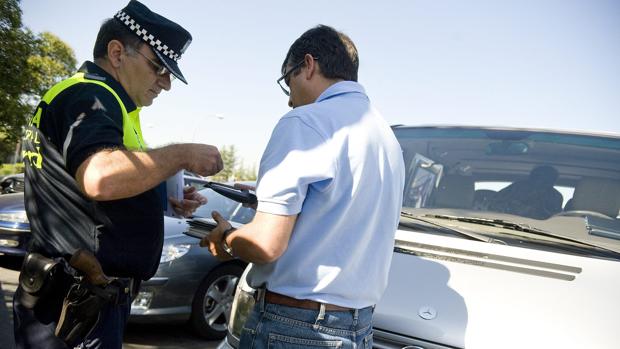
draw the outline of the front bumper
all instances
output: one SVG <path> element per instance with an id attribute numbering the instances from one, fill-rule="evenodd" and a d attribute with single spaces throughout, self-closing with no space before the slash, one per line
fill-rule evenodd
<path id="1" fill-rule="evenodd" d="M 191 305 L 168 306 L 162 305 L 158 307 L 152 305 L 159 303 L 158 301 L 162 293 L 165 295 L 166 289 L 169 279 L 168 277 L 159 277 L 155 276 L 141 284 L 140 291 L 132 303 L 130 321 L 134 323 L 148 323 L 170 321 L 183 321 L 188 319 L 191 312 Z"/>
<path id="2" fill-rule="evenodd" d="M 19 228 L 9 227 L 4 222 L 0 224 L 0 255 L 22 256 L 26 256 L 26 246 L 28 246 L 30 239 L 30 230 L 28 229 L 24 230 Z"/>
<path id="3" fill-rule="evenodd" d="M 168 262 L 160 263 L 156 275 L 152 278 L 142 283 L 138 294 L 132 304 L 129 322 L 136 323 L 176 322 L 188 320 L 191 315 L 194 296 L 201 282 L 215 265 L 217 261 L 196 244 L 193 244 L 189 252 L 181 257 Z M 178 242 L 185 243 L 185 239 Z"/>

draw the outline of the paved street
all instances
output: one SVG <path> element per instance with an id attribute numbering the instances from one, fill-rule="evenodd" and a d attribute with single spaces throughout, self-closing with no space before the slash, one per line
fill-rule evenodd
<path id="1" fill-rule="evenodd" d="M 13 349 L 15 345 L 14 344 L 12 330 L 12 298 L 17 286 L 18 272 L 6 269 L 0 267 L 0 299 L 2 300 L 0 303 L 0 348 L 5 349 Z"/>
<path id="2" fill-rule="evenodd" d="M 211 349 L 217 346 L 218 341 L 206 341 L 196 337 L 180 323 L 176 325 L 132 325 L 128 326 L 124 342 L 123 349 L 175 349 L 179 348 L 192 349 Z M 18 272 L 0 267 L 0 298 L 3 300 L 0 303 L 0 349 L 14 349 L 14 345 L 12 331 L 12 298 L 17 286 L 18 276 Z"/>

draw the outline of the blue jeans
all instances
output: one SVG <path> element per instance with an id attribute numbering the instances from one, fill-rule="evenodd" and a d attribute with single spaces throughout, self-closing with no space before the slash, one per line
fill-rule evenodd
<path id="1" fill-rule="evenodd" d="M 317 348 L 368 349 L 372 348 L 372 322 L 373 308 L 369 307 L 357 310 L 345 311 L 328 311 L 322 315 L 319 310 L 310 310 L 269 303 L 259 300 L 242 329 L 239 349 Z"/>

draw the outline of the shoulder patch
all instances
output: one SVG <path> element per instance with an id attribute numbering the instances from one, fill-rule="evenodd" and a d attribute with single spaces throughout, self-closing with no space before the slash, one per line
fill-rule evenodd
<path id="1" fill-rule="evenodd" d="M 84 74 L 84 76 L 86 79 L 101 81 L 106 81 L 106 78 L 92 73 L 88 73 Z"/>

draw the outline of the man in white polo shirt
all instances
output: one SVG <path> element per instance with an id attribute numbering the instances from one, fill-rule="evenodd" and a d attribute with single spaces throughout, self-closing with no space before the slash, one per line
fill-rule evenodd
<path id="1" fill-rule="evenodd" d="M 358 60 L 357 49 L 348 37 L 330 27 L 321 25 L 307 31 L 293 43 L 283 63 L 282 76 L 278 81 L 293 109 L 281 118 L 273 132 L 260 164 L 257 188 L 258 205 L 256 215 L 252 222 L 235 231 L 218 213 L 212 214 L 219 224 L 209 237 L 202 241 L 218 257 L 224 259 L 237 257 L 255 264 L 248 278 L 250 285 L 259 289 L 256 306 L 243 329 L 240 347 L 266 348 L 268 343 L 308 348 L 334 345 L 343 348 L 372 344 L 371 324 L 373 307 L 379 300 L 386 286 L 393 248 L 394 234 L 398 224 L 404 181 L 404 166 L 400 147 L 390 127 L 370 102 L 362 86 L 357 83 Z"/>

